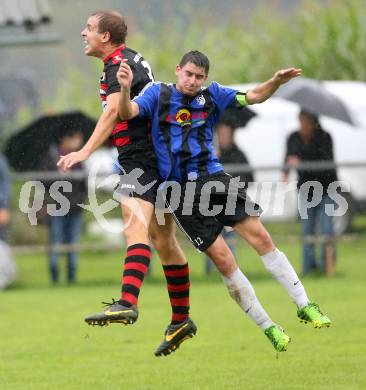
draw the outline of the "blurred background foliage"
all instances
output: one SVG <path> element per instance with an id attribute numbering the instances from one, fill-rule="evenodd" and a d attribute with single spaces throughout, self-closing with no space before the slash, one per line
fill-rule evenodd
<path id="1" fill-rule="evenodd" d="M 204 9 L 195 12 L 193 17 L 172 20 L 166 20 L 165 24 L 150 22 L 145 26 L 147 31 L 135 32 L 128 37 L 128 46 L 140 51 L 151 64 L 157 80 L 174 81 L 174 69 L 183 54 L 188 50 L 197 49 L 207 54 L 211 61 L 210 79 L 225 84 L 256 82 L 269 78 L 275 70 L 289 66 L 302 67 L 305 77 L 329 80 L 355 80 L 366 81 L 366 68 L 363 60 L 366 56 L 366 21 L 365 4 L 363 0 L 350 0 L 346 1 L 332 1 L 330 6 L 323 5 L 316 1 L 305 1 L 295 14 L 288 15 L 260 4 L 251 16 L 239 21 L 233 8 L 231 21 L 222 23 L 209 15 L 202 17 L 205 13 Z M 59 83 L 53 105 L 55 111 L 77 106 L 94 117 L 98 116 L 100 112 L 99 102 L 95 94 L 96 83 L 71 63 L 63 79 Z M 101 64 L 93 60 L 91 65 L 96 81 L 101 73 Z"/>
<path id="2" fill-rule="evenodd" d="M 211 60 L 210 79 L 225 84 L 232 84 L 261 81 L 270 77 L 277 69 L 289 66 L 302 67 L 305 77 L 328 80 L 355 80 L 366 81 L 366 68 L 363 63 L 366 56 L 366 17 L 364 0 L 334 0 L 274 1 L 229 0 L 225 6 L 217 1 L 203 1 L 169 2 L 140 0 L 139 5 L 109 0 L 103 6 L 116 9 L 125 14 L 129 27 L 128 46 L 140 51 L 152 66 L 157 80 L 174 81 L 174 67 L 186 51 L 196 49 L 203 51 Z M 19 109 L 17 117 L 0 123 L 0 149 L 4 146 L 7 138 L 21 127 L 39 115 L 74 110 L 81 110 L 97 119 L 102 111 L 98 95 L 98 82 L 102 69 L 100 60 L 85 57 L 80 33 L 89 14 L 101 7 L 100 1 L 92 0 L 87 3 L 74 0 L 75 18 L 70 19 L 71 0 L 60 3 L 55 1 L 53 9 L 55 16 L 53 28 L 63 36 L 62 44 L 8 49 L 2 49 L 1 55 L 5 60 L 0 65 L 1 74 L 30 74 L 39 95 L 40 106 L 36 109 L 25 106 Z"/>
<path id="3" fill-rule="evenodd" d="M 293 65 L 302 67 L 307 77 L 322 79 L 340 80 L 345 79 L 366 80 L 366 70 L 362 63 L 366 53 L 366 14 L 364 10 L 365 2 L 357 0 L 334 2 L 332 7 L 323 6 L 314 1 L 307 1 L 296 14 L 288 15 L 259 6 L 252 17 L 245 22 L 235 21 L 221 25 L 208 19 L 211 28 L 205 29 L 202 25 L 202 20 L 198 19 L 192 20 L 189 26 L 185 25 L 185 31 L 173 30 L 168 26 L 155 30 L 155 44 L 151 44 L 151 36 L 139 33 L 129 38 L 129 45 L 140 48 L 156 70 L 158 78 L 172 80 L 172 69 L 185 51 L 196 48 L 206 53 L 212 61 L 211 77 L 227 84 L 232 83 L 258 81 L 269 77 L 276 68 Z"/>

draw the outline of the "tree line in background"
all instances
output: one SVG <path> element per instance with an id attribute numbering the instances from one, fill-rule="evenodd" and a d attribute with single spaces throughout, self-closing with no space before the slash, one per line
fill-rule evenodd
<path id="1" fill-rule="evenodd" d="M 366 81 L 366 68 L 363 63 L 366 56 L 366 17 L 364 0 L 333 0 L 326 6 L 313 0 L 305 2 L 296 14 L 284 15 L 260 5 L 255 12 L 245 20 L 237 20 L 234 8 L 232 22 L 220 23 L 220 18 L 216 15 L 211 15 L 207 7 L 192 13 L 192 19 L 174 17 L 167 21 L 165 25 L 156 25 L 152 20 L 147 28 L 148 32 L 134 32 L 128 39 L 128 46 L 140 50 L 153 67 L 157 80 L 174 81 L 174 68 L 184 52 L 194 49 L 202 50 L 210 58 L 212 66 L 209 77 L 223 84 L 230 84 L 261 81 L 271 76 L 276 69 L 289 66 L 302 67 L 305 77 L 328 80 L 355 80 Z M 99 61 L 95 61 L 92 66 L 95 70 L 95 80 L 90 80 L 75 67 L 71 66 L 65 79 L 60 82 L 54 104 L 55 110 L 64 110 L 70 107 L 78 107 L 96 118 L 100 112 L 100 105 L 95 91 L 101 68 Z"/>
<path id="2" fill-rule="evenodd" d="M 138 47 L 154 68 L 159 80 L 173 80 L 174 75 L 172 70 L 183 53 L 192 49 L 202 50 L 210 58 L 212 65 L 211 78 L 226 84 L 260 81 L 269 77 L 275 69 L 292 65 L 303 68 L 305 77 L 330 80 L 366 80 L 366 68 L 363 62 L 366 55 L 366 17 L 364 0 L 349 0 L 347 1 L 332 1 L 330 6 L 321 5 L 315 1 L 307 1 L 297 13 L 285 16 L 267 8 L 260 6 L 252 17 L 244 21 L 235 21 L 222 26 L 217 18 L 212 20 L 201 11 L 200 18 L 192 21 L 181 29 L 172 29 L 171 25 L 159 27 L 150 36 L 146 34 L 136 34 L 129 38 L 129 46 Z"/>

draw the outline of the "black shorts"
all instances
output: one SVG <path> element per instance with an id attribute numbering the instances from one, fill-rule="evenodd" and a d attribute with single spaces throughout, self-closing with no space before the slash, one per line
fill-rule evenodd
<path id="1" fill-rule="evenodd" d="M 179 205 L 173 190 L 167 192 L 167 202 L 179 228 L 183 231 L 198 250 L 204 251 L 214 242 L 221 232 L 224 226 L 233 226 L 238 222 L 243 220 L 248 216 L 260 216 L 262 212 L 261 207 L 250 198 L 246 193 L 246 189 L 239 185 L 239 178 L 235 178 L 223 172 L 200 177 L 195 180 L 181 184 L 181 192 L 179 201 Z"/>
<path id="2" fill-rule="evenodd" d="M 119 192 L 122 195 L 140 198 L 153 204 L 155 204 L 156 196 L 160 182 L 160 178 L 157 167 L 156 158 L 152 150 L 146 149 L 139 150 L 136 150 L 132 153 L 121 153 L 118 158 L 120 167 L 120 180 L 115 190 Z"/>

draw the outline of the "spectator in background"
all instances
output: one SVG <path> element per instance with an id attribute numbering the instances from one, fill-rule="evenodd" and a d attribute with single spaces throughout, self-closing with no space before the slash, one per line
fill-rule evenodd
<path id="1" fill-rule="evenodd" d="M 0 240 L 6 242 L 8 239 L 8 228 L 10 221 L 10 178 L 9 174 L 8 165 L 4 156 L 0 152 Z"/>
<path id="2" fill-rule="evenodd" d="M 222 116 L 219 123 L 216 125 L 215 130 L 216 152 L 222 164 L 241 164 L 248 167 L 249 163 L 245 153 L 239 149 L 234 140 L 234 134 L 236 127 L 235 111 L 230 111 L 230 115 L 225 112 Z M 224 227 L 222 231 L 222 235 L 233 253 L 236 257 L 236 247 L 237 243 L 236 234 L 230 227 Z M 235 172 L 231 175 L 235 177 L 239 176 L 241 182 L 245 183 L 247 188 L 249 183 L 254 181 L 254 176 L 252 171 L 245 170 L 242 172 Z M 208 274 L 212 272 L 216 268 L 214 264 L 208 256 L 205 256 L 205 273 Z M 237 108 L 236 110 L 239 115 L 239 111 Z"/>
<path id="3" fill-rule="evenodd" d="M 9 237 L 10 209 L 10 177 L 7 163 L 4 156 L 0 153 L 0 289 L 4 288 L 12 283 L 16 276 L 16 267 L 11 257 L 9 245 L 7 243 Z"/>
<path id="4" fill-rule="evenodd" d="M 73 190 L 70 192 L 59 190 L 65 198 L 69 201 L 70 205 L 69 210 L 66 215 L 60 215 L 56 216 L 48 215 L 47 220 L 49 231 L 49 240 L 50 246 L 64 244 L 70 245 L 77 244 L 80 238 L 82 223 L 82 209 L 77 205 L 83 203 L 87 195 L 87 186 L 85 177 L 80 178 L 66 177 L 60 180 L 70 181 Z M 64 131 L 59 140 L 57 145 L 51 145 L 47 158 L 44 165 L 48 171 L 56 171 L 57 167 L 57 162 L 60 156 L 79 150 L 83 144 L 83 136 L 80 130 L 71 128 Z M 59 283 L 59 252 L 52 247 L 49 254 L 49 268 L 51 279 L 53 284 Z M 77 259 L 77 253 L 74 249 L 67 252 L 67 279 L 68 283 L 72 283 L 76 281 Z M 82 175 L 84 172 L 81 162 L 73 166 L 71 170 L 71 174 L 79 173 Z M 54 181 L 46 181 L 45 183 L 48 195 L 50 188 Z M 57 203 L 53 198 L 49 197 L 47 200 L 48 204 Z"/>
<path id="5" fill-rule="evenodd" d="M 233 124 L 228 120 L 223 119 L 216 125 L 215 132 L 217 144 L 217 153 L 219 154 L 220 162 L 223 164 L 241 164 L 244 166 L 250 165 L 246 156 L 243 151 L 239 149 L 234 140 L 234 136 L 235 128 Z M 252 170 L 244 170 L 244 168 L 242 172 L 237 172 L 233 173 L 233 177 L 240 176 L 240 181 L 246 183 L 247 188 L 247 184 L 254 181 L 254 176 Z"/>
<path id="6" fill-rule="evenodd" d="M 320 268 L 323 272 L 331 273 L 335 257 L 335 245 L 333 237 L 333 217 L 326 214 L 325 207 L 328 203 L 334 205 L 334 201 L 329 197 L 327 191 L 329 184 L 337 180 L 337 174 L 335 169 L 313 170 L 300 170 L 298 173 L 298 188 L 308 181 L 318 181 L 323 187 L 323 193 L 321 201 L 317 206 L 308 209 L 308 218 L 301 220 L 302 224 L 303 244 L 303 273 L 306 274 Z M 285 163 L 295 167 L 303 162 L 326 161 L 334 161 L 332 138 L 329 133 L 323 130 L 320 124 L 317 116 L 309 112 L 302 110 L 299 115 L 299 122 L 300 126 L 299 130 L 291 133 L 287 141 L 287 147 Z M 314 240 L 317 225 L 319 225 L 319 232 L 324 240 L 321 245 L 320 264 L 316 260 Z M 311 201 L 313 194 L 313 187 L 310 187 L 309 192 L 305 194 L 299 193 L 300 202 L 306 202 Z M 284 181 L 288 181 L 288 169 L 284 174 Z"/>

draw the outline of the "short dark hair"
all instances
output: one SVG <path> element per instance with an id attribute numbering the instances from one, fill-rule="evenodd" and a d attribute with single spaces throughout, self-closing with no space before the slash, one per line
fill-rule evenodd
<path id="1" fill-rule="evenodd" d="M 97 11 L 90 16 L 95 16 L 99 19 L 98 28 L 99 33 L 109 32 L 110 36 L 110 40 L 112 44 L 121 44 L 125 43 L 127 35 L 127 25 L 122 15 L 115 11 L 108 10 L 104 11 Z"/>
<path id="2" fill-rule="evenodd" d="M 187 53 L 183 56 L 179 64 L 180 67 L 182 67 L 188 63 L 190 62 L 197 66 L 198 67 L 204 68 L 205 70 L 206 75 L 208 75 L 209 71 L 210 65 L 208 57 L 204 54 L 196 50 Z"/>

